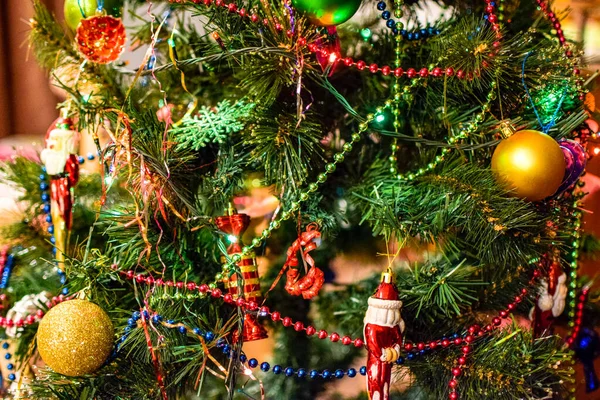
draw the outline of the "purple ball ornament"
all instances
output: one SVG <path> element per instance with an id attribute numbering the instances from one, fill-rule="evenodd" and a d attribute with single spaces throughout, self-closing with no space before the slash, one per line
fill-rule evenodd
<path id="1" fill-rule="evenodd" d="M 584 171 L 587 161 L 587 156 L 584 148 L 576 141 L 568 139 L 563 139 L 558 142 L 565 158 L 565 174 L 563 178 L 563 181 L 554 196 L 555 197 L 563 193 L 570 187 L 575 184 Z"/>

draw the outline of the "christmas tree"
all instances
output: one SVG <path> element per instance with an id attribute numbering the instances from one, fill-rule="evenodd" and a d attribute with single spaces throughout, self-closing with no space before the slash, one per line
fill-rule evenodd
<path id="1" fill-rule="evenodd" d="M 59 20 L 37 0 L 31 25 L 31 49 L 66 96 L 38 159 L 19 156 L 1 166 L 3 180 L 19 188 L 24 221 L 4 229 L 5 250 L 0 258 L 3 341 L 6 396 L 56 399 L 289 399 L 348 398 L 335 388 L 358 386 L 369 399 L 532 399 L 573 397 L 575 360 L 585 362 L 588 391 L 599 385 L 591 363 L 600 343 L 584 321 L 600 314 L 587 303 L 589 280 L 578 275 L 578 258 L 598 248 L 598 241 L 580 232 L 588 138 L 595 136 L 594 107 L 579 45 L 564 38 L 559 17 L 546 0 L 489 0 L 473 2 L 294 0 L 173 0 L 169 1 L 65 0 L 65 20 Z M 92 141 L 97 151 L 81 156 L 78 141 Z M 133 49 L 142 57 L 137 65 L 120 61 Z M 273 350 L 256 351 L 261 341 Z"/>

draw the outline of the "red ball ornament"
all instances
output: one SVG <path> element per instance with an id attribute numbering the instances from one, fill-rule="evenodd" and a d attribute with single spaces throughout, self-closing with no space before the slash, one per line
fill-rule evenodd
<path id="1" fill-rule="evenodd" d="M 79 51 L 90 61 L 101 64 L 106 64 L 114 61 L 118 59 L 124 49 L 126 38 L 125 28 L 120 18 L 116 18 L 109 15 L 98 15 L 82 19 L 77 29 L 76 38 Z"/>

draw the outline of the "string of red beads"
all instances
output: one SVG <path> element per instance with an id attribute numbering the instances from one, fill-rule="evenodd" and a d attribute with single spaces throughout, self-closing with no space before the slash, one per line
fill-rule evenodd
<path id="1" fill-rule="evenodd" d="M 573 329 L 571 333 L 566 340 L 569 347 L 572 347 L 579 334 L 581 327 L 583 315 L 583 311 L 587 298 L 590 288 L 588 287 L 584 287 L 581 293 L 578 298 L 578 302 L 576 308 L 576 312 Z"/>
<path id="2" fill-rule="evenodd" d="M 4 246 L 0 252 L 0 276 L 2 276 L 4 271 L 8 256 L 8 254 L 9 246 Z M 0 294 L 0 310 L 4 309 L 5 307 L 5 303 L 8 297 L 5 293 L 1 293 L 3 294 Z"/>
<path id="3" fill-rule="evenodd" d="M 315 43 L 307 43 L 307 39 L 303 37 L 299 37 L 296 42 L 299 47 L 306 46 L 309 51 L 315 54 L 319 53 L 322 56 L 329 59 L 333 63 L 342 62 L 348 67 L 353 67 L 360 71 L 367 71 L 373 74 L 380 74 L 384 76 L 392 75 L 397 78 L 405 76 L 410 79 L 415 79 L 433 77 L 455 77 L 458 79 L 466 79 L 471 80 L 475 78 L 473 72 L 465 72 L 461 69 L 455 70 L 452 66 L 446 67 L 436 66 L 430 69 L 425 67 L 404 69 L 400 67 L 395 68 L 385 65 L 381 67 L 374 63 L 369 64 L 362 60 L 356 60 L 351 57 L 346 57 L 342 58 L 340 54 L 331 52 L 321 48 Z M 229 12 L 236 13 L 243 18 L 249 18 L 251 22 L 267 26 L 272 22 L 266 18 L 262 18 L 254 12 L 249 13 L 244 7 L 240 8 L 233 2 L 227 3 L 223 0 L 169 0 L 170 3 L 175 3 L 182 4 L 188 2 L 196 4 L 203 4 L 206 6 L 214 5 L 218 7 L 227 8 Z M 494 14 L 494 6 L 490 3 L 494 0 L 485 0 L 487 5 L 485 10 L 492 28 L 496 33 L 498 40 L 502 37 L 497 15 Z M 273 21 L 273 26 L 278 32 L 283 32 L 283 25 L 277 21 Z M 500 43 L 495 41 L 494 48 L 489 54 L 494 55 Z M 294 33 L 290 30 L 286 30 L 286 35 L 292 38 Z"/>
<path id="4" fill-rule="evenodd" d="M 491 323 L 482 328 L 475 324 L 469 327 L 468 330 L 469 334 L 464 338 L 464 345 L 461 350 L 463 354 L 457 358 L 456 365 L 451 369 L 452 377 L 449 383 L 450 390 L 449 395 L 450 400 L 459 400 L 459 394 L 457 390 L 458 384 L 457 378 L 461 375 L 462 371 L 466 364 L 466 358 L 470 351 L 470 347 L 476 337 L 480 337 L 500 327 L 503 319 L 509 318 L 512 312 L 528 293 L 529 292 L 527 288 L 523 288 L 519 295 L 515 296 L 514 301 L 508 304 L 505 310 L 500 311 L 498 315 L 492 318 Z M 540 271 L 535 269 L 532 277 L 528 283 L 528 287 L 532 286 L 541 275 Z"/>
<path id="5" fill-rule="evenodd" d="M 495 13 L 495 6 L 496 2 L 493 0 L 485 0 L 486 5 L 485 10 L 486 15 L 489 22 L 493 30 L 495 31 L 496 39 L 500 40 L 502 38 L 501 27 L 499 23 L 499 19 Z M 494 45 L 496 48 L 499 44 L 494 43 Z"/>
<path id="6" fill-rule="evenodd" d="M 17 320 L 9 319 L 4 317 L 0 317 L 0 327 L 3 328 L 22 327 L 27 325 L 31 325 L 40 321 L 44 317 L 45 313 L 43 310 L 39 309 L 34 314 L 30 314 L 22 318 L 16 319 Z M 62 295 L 54 297 L 46 303 L 46 307 L 49 309 L 62 302 L 70 299 L 73 297 L 66 297 Z"/>
<path id="7" fill-rule="evenodd" d="M 329 333 L 325 330 L 318 330 L 312 326 L 306 326 L 300 321 L 294 321 L 289 317 L 284 317 L 277 311 L 272 311 L 266 306 L 261 306 L 253 301 L 248 302 L 243 297 L 235 298 L 229 293 L 224 293 L 218 288 L 212 289 L 206 284 L 197 284 L 193 282 L 177 282 L 155 278 L 150 275 L 136 274 L 131 270 L 126 271 L 118 270 L 118 265 L 113 264 L 111 268 L 129 280 L 135 280 L 136 282 L 150 285 L 172 287 L 184 290 L 197 291 L 216 299 L 221 299 L 226 303 L 252 311 L 258 311 L 260 317 L 270 317 L 273 322 L 280 322 L 285 328 L 292 327 L 298 332 L 305 331 L 308 336 L 316 336 L 320 339 L 328 339 L 333 342 L 339 342 L 346 346 L 353 345 L 358 348 L 364 346 L 364 341 L 360 338 L 352 339 L 349 335 L 341 336 L 336 332 Z M 477 323 L 468 328 L 469 333 L 464 339 L 460 337 L 450 339 L 446 338 L 439 339 L 428 342 L 406 342 L 403 346 L 404 350 L 408 352 L 415 350 L 434 350 L 440 348 L 446 348 L 450 346 L 459 346 L 471 343 L 476 337 L 480 337 L 501 325 L 501 320 L 509 317 L 511 313 L 522 300 L 524 296 L 528 293 L 528 289 L 524 288 L 519 295 L 515 297 L 514 302 L 508 304 L 506 310 L 502 310 L 496 317 L 492 318 L 491 323 L 482 328 Z M 541 274 L 536 270 L 528 285 L 532 285 Z"/>

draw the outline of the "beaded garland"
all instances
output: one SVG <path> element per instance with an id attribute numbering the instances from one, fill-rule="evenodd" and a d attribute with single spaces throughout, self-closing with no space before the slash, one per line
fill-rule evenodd
<path id="1" fill-rule="evenodd" d="M 353 345 L 358 348 L 364 347 L 364 341 L 360 338 L 353 339 L 348 336 L 342 336 L 335 332 L 329 333 L 324 330 L 318 330 L 311 325 L 306 326 L 300 321 L 294 321 L 289 317 L 282 317 L 278 311 L 272 311 L 266 306 L 259 306 L 253 302 L 247 302 L 241 297 L 236 299 L 230 294 L 223 294 L 220 289 L 211 289 L 205 284 L 199 285 L 193 282 L 182 282 L 164 281 L 160 278 L 155 278 L 150 275 L 137 274 L 131 271 L 118 271 L 118 273 L 130 280 L 150 285 L 173 287 L 184 290 L 197 291 L 213 299 L 221 299 L 226 303 L 253 311 L 258 310 L 260 317 L 270 317 L 273 322 L 280 322 L 286 328 L 292 327 L 297 331 L 305 331 L 308 336 L 315 336 L 321 339 L 328 339 L 332 342 L 338 342 L 346 346 Z M 528 289 L 524 288 L 512 303 L 508 304 L 505 310 L 499 312 L 498 316 L 494 317 L 488 325 L 481 327 L 475 324 L 467 329 L 467 333 L 462 337 L 457 334 L 431 341 L 427 343 L 421 342 L 405 342 L 403 347 L 406 352 L 429 350 L 433 350 L 441 348 L 446 348 L 453 345 L 458 346 L 471 343 L 474 338 L 468 337 L 474 335 L 481 336 L 492 331 L 500 325 L 502 319 L 506 319 L 528 293 Z M 528 286 L 533 285 L 536 279 L 540 277 L 540 272 L 536 269 Z M 135 326 L 139 316 L 128 321 L 128 325 Z M 118 270 L 118 265 L 113 264 L 112 269 Z M 535 264 L 539 261 L 535 259 L 531 262 Z"/>
<path id="2" fill-rule="evenodd" d="M 12 270 L 14 263 L 14 256 L 12 253 L 8 254 L 8 248 L 4 248 L 0 255 L 0 276 L 1 274 L 0 283 L 0 289 L 7 289 L 8 283 Z"/>
<path id="3" fill-rule="evenodd" d="M 279 365 L 272 366 L 267 362 L 260 362 L 254 358 L 248 359 L 246 355 L 242 352 L 239 357 L 239 361 L 243 363 L 247 363 L 248 367 L 253 369 L 260 366 L 261 371 L 265 372 L 272 371 L 276 376 L 282 373 L 287 377 L 296 376 L 300 378 L 309 377 L 312 379 L 320 378 L 325 379 L 330 379 L 335 378 L 340 379 L 346 376 L 352 378 L 357 375 L 357 369 L 351 368 L 346 370 L 340 369 L 332 372 L 327 369 L 320 371 L 314 369 L 309 371 L 304 368 L 295 369 L 291 367 L 283 367 Z M 135 311 L 128 320 L 124 333 L 118 342 L 117 348 L 113 356 L 120 350 L 123 344 L 141 319 L 143 314 L 146 319 L 170 329 L 175 329 L 182 334 L 191 334 L 201 337 L 209 343 L 213 341 L 216 336 L 213 332 L 203 330 L 197 327 L 191 327 L 173 320 L 166 320 L 161 316 L 157 314 L 151 315 L 146 309 L 141 312 Z M 238 355 L 232 349 L 231 345 L 227 344 L 224 339 L 219 339 L 215 345 L 229 358 L 234 358 Z M 405 357 L 399 357 L 395 364 L 401 365 L 408 361 L 413 360 L 418 356 L 426 354 L 426 349 L 407 353 Z M 459 337 L 458 333 L 447 338 L 443 338 L 443 341 L 456 341 Z M 367 371 L 365 366 L 358 368 L 358 373 L 365 376 Z"/>
<path id="4" fill-rule="evenodd" d="M 16 380 L 16 375 L 14 371 L 13 371 L 15 367 L 13 363 L 9 362 L 6 367 L 10 372 L 9 373 L 7 377 L 10 382 L 11 380 L 11 382 Z M 5 360 L 11 360 L 12 356 L 12 354 L 8 351 L 9 347 L 9 343 L 5 341 L 2 344 L 2 348 L 6 351 L 4 355 Z"/>
<path id="5" fill-rule="evenodd" d="M 421 29 L 417 29 L 413 31 L 406 31 L 398 20 L 398 22 L 391 18 L 392 15 L 390 11 L 386 10 L 387 6 L 386 2 L 382 0 L 377 3 L 377 10 L 382 11 L 381 18 L 386 21 L 386 26 L 391 30 L 393 35 L 399 35 L 406 40 L 413 41 L 429 38 L 440 34 L 440 30 L 433 27 L 428 27 Z M 399 8 L 394 11 L 394 16 L 399 19 L 402 15 L 402 12 Z"/>
<path id="6" fill-rule="evenodd" d="M 305 47 L 312 53 L 320 53 L 321 57 L 328 58 L 333 57 L 333 62 L 343 62 L 346 66 L 355 68 L 360 71 L 367 70 L 373 74 L 380 73 L 385 76 L 392 75 L 396 77 L 404 76 L 410 79 L 414 79 L 432 77 L 455 77 L 459 79 L 473 79 L 473 73 L 465 73 L 462 69 L 458 69 L 455 74 L 454 68 L 437 66 L 430 68 L 425 67 L 421 68 L 408 68 L 405 70 L 399 66 L 394 69 L 387 65 L 380 67 L 375 63 L 368 64 L 362 60 L 355 60 L 351 57 L 339 58 L 337 54 L 331 53 L 314 43 L 308 43 L 305 37 L 299 37 L 296 44 L 300 47 Z M 225 8 L 232 13 L 236 13 L 243 18 L 249 18 L 252 23 L 257 23 L 267 27 L 273 23 L 267 18 L 261 18 L 255 13 L 248 14 L 248 11 L 244 8 L 239 8 L 235 2 L 227 3 L 223 0 L 203 0 L 168 0 L 172 3 L 180 3 L 191 2 L 195 4 L 203 4 L 207 6 L 213 5 Z M 490 0 L 484 0 L 489 4 L 486 8 L 486 16 L 496 34 L 497 39 L 502 38 L 497 16 L 493 14 L 494 6 L 489 5 Z M 283 33 L 284 28 L 281 23 L 276 22 L 272 24 L 276 30 Z M 291 38 L 294 33 L 290 30 L 285 33 Z M 496 50 L 494 48 L 490 54 L 494 54 Z M 398 27 L 400 23 L 398 22 L 394 27 Z"/>

